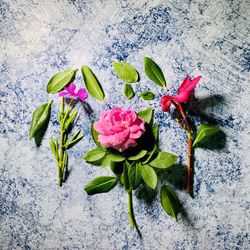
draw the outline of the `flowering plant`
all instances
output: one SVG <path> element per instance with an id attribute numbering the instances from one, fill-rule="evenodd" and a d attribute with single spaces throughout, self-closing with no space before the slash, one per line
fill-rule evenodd
<path id="1" fill-rule="evenodd" d="M 65 179 L 67 168 L 67 149 L 71 148 L 84 137 L 80 134 L 80 130 L 76 131 L 70 139 L 68 137 L 75 123 L 78 113 L 78 109 L 73 107 L 73 100 L 80 100 L 81 102 L 85 102 L 88 96 L 87 92 L 84 88 L 80 88 L 76 93 L 76 85 L 72 82 L 75 77 L 76 70 L 66 70 L 58 73 L 51 78 L 47 85 L 47 92 L 54 94 L 58 93 L 58 96 L 61 97 L 61 109 L 58 115 L 58 119 L 60 124 L 60 137 L 55 139 L 51 138 L 50 142 L 50 146 L 58 165 L 58 185 L 61 186 Z M 47 103 L 42 105 L 35 110 L 33 114 L 30 130 L 30 138 L 35 138 L 35 140 L 42 134 L 46 131 L 50 117 L 51 110 L 52 100 Z M 69 101 L 67 105 L 65 98 Z"/>
<path id="2" fill-rule="evenodd" d="M 98 148 L 88 151 L 83 158 L 89 163 L 99 166 L 105 167 L 109 166 L 115 176 L 99 176 L 88 183 L 85 187 L 85 191 L 90 195 L 108 192 L 112 189 L 119 183 L 123 186 L 128 195 L 128 214 L 131 227 L 136 229 L 140 236 L 140 233 L 135 220 L 133 209 L 132 194 L 134 190 L 144 183 L 152 189 L 156 189 L 158 177 L 155 169 L 165 169 L 170 167 L 177 162 L 178 157 L 172 153 L 160 151 L 158 143 L 158 126 L 153 123 L 154 110 L 150 108 L 137 113 L 130 109 L 125 110 L 115 106 L 112 110 L 103 111 L 99 120 L 92 124 L 91 129 L 92 137 L 97 147 Z M 187 181 L 187 192 L 191 194 L 192 179 L 191 162 L 192 152 L 193 148 L 208 138 L 219 132 L 219 128 L 212 125 L 205 124 L 201 124 L 197 132 L 191 130 L 191 127 L 181 104 L 186 103 L 192 99 L 194 89 L 202 77 L 200 75 L 192 80 L 188 77 L 183 81 L 176 96 L 168 95 L 163 96 L 160 101 L 161 107 L 163 112 L 170 111 L 170 106 L 174 104 L 181 117 L 176 119 L 179 125 L 186 131 L 188 139 Z M 127 82 L 124 86 L 124 95 L 128 100 L 132 99 L 135 95 L 131 82 L 137 82 L 139 78 L 136 70 L 130 64 L 123 62 L 113 62 L 114 71 L 121 80 Z M 163 185 L 160 191 L 161 203 L 164 210 L 176 220 L 181 207 L 178 198 L 168 185 Z M 168 90 L 165 78 L 160 68 L 152 59 L 145 57 L 144 62 L 145 73 L 151 81 L 163 88 L 165 92 Z M 153 92 L 147 91 L 139 94 L 142 99 L 146 101 L 156 98 Z"/>
<path id="3" fill-rule="evenodd" d="M 150 188 L 155 189 L 157 185 L 157 175 L 154 169 L 165 169 L 171 166 L 177 161 L 178 157 L 172 153 L 160 151 L 158 144 L 158 126 L 153 123 L 153 118 L 154 110 L 150 108 L 137 113 L 130 109 L 125 110 L 115 106 L 112 110 L 103 111 L 99 120 L 93 123 L 91 131 L 93 139 L 98 148 L 88 151 L 83 158 L 89 163 L 105 167 L 109 166 L 115 176 L 101 176 L 94 179 L 85 186 L 85 191 L 90 195 L 107 192 L 114 188 L 118 182 L 123 186 L 128 194 L 128 214 L 130 223 L 132 228 L 136 228 L 139 234 L 139 230 L 135 221 L 132 198 L 132 192 L 139 187 L 142 182 L 145 182 Z M 179 209 L 177 198 L 170 187 L 164 186 L 162 189 L 163 208 L 175 219 Z M 165 205 L 167 199 L 169 204 Z"/>

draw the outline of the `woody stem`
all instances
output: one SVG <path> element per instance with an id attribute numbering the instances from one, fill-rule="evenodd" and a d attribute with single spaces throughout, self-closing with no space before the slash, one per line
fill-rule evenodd
<path id="1" fill-rule="evenodd" d="M 189 193 L 190 193 L 191 189 L 192 181 L 191 183 L 192 175 L 191 159 L 192 155 L 192 135 L 190 126 L 185 113 L 182 108 L 181 104 L 178 104 L 178 109 L 182 117 L 185 122 L 187 129 L 188 140 L 187 145 L 188 143 L 187 161 L 187 179 L 186 192 Z"/>
<path id="2" fill-rule="evenodd" d="M 172 101 L 172 102 L 179 112 L 182 117 L 184 121 L 186 126 L 184 129 L 186 131 L 188 138 L 187 145 L 188 143 L 187 161 L 187 179 L 186 188 L 186 192 L 190 194 L 191 190 L 192 182 L 192 169 L 191 165 L 192 153 L 192 142 L 193 144 L 192 138 L 192 134 L 190 126 L 187 118 L 185 112 L 184 112 L 182 107 L 180 103 L 178 105 L 176 102 Z"/>

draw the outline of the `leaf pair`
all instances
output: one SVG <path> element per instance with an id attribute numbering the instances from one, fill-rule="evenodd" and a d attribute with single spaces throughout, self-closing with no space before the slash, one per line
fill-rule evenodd
<path id="1" fill-rule="evenodd" d="M 164 152 L 160 151 L 155 158 L 151 161 L 150 162 L 146 161 L 146 164 L 142 164 L 140 167 L 140 169 L 141 175 L 144 181 L 150 188 L 155 189 L 157 185 L 157 175 L 154 169 L 155 168 L 161 169 L 165 169 L 171 166 L 176 162 L 178 158 L 177 156 L 173 154 L 168 152 Z"/>
<path id="2" fill-rule="evenodd" d="M 74 80 L 77 70 L 75 69 L 70 69 L 58 73 L 53 76 L 50 80 L 47 85 L 47 92 L 53 94 L 60 92 L 66 86 Z M 100 84 L 95 76 L 89 67 L 85 65 L 83 65 L 81 69 L 85 84 L 88 91 L 90 95 L 91 95 L 98 100 L 103 101 L 104 101 L 105 95 L 103 90 Z"/>

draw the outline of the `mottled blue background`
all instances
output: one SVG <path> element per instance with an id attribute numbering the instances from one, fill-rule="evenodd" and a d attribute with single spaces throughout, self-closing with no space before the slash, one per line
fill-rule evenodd
<path id="1" fill-rule="evenodd" d="M 249 200 L 249 185 L 250 181 L 249 166 L 249 125 L 250 121 L 249 102 L 249 72 L 250 68 L 249 31 L 250 8 L 248 0 L 226 1 L 200 0 L 194 1 L 164 0 L 136 1 L 109 0 L 105 1 L 57 0 L 0 0 L 0 60 L 1 64 L 0 105 L 0 249 L 185 249 L 249 249 Z M 104 107 L 117 105 L 138 110 L 150 106 L 156 108 L 156 120 L 160 125 L 160 142 L 162 150 L 168 150 L 180 155 L 180 163 L 185 164 L 186 136 L 170 116 L 160 111 L 158 100 L 164 94 L 160 88 L 149 81 L 143 72 L 143 59 L 145 55 L 152 57 L 162 68 L 169 84 L 170 92 L 174 93 L 186 75 L 203 77 L 195 92 L 196 100 L 193 104 L 193 120 L 197 123 L 211 121 L 218 124 L 226 135 L 226 146 L 218 150 L 200 149 L 195 150 L 195 199 L 191 198 L 177 188 L 177 193 L 184 207 L 177 223 L 164 213 L 154 192 L 142 187 L 135 195 L 135 214 L 144 239 L 138 239 L 135 231 L 131 231 L 127 217 L 127 196 L 119 186 L 107 194 L 88 197 L 82 187 L 91 179 L 99 174 L 110 174 L 109 170 L 91 166 L 82 161 L 82 156 L 89 148 L 94 146 L 89 133 L 89 121 L 97 118 Z M 57 168 L 48 144 L 50 137 L 58 133 L 57 115 L 59 102 L 56 97 L 51 97 L 46 93 L 45 86 L 52 75 L 59 71 L 74 67 L 79 67 L 83 64 L 89 65 L 97 75 L 105 90 L 108 105 L 104 106 L 90 97 L 89 102 L 95 112 L 89 117 L 82 108 L 79 125 L 85 137 L 70 153 L 69 165 L 71 170 L 68 180 L 62 188 L 56 186 Z M 137 93 L 150 89 L 157 95 L 154 101 L 144 102 L 138 96 L 127 102 L 122 94 L 123 83 L 112 72 L 111 61 L 123 60 L 133 64 L 141 74 L 141 82 L 134 84 Z M 36 147 L 34 141 L 27 139 L 32 112 L 36 107 L 51 98 L 55 99 L 52 114 L 52 121 L 40 148 Z M 174 170 L 162 175 L 171 182 Z M 76 79 L 79 85 L 83 83 L 79 72 Z M 180 182 L 182 173 L 181 166 L 178 170 Z"/>

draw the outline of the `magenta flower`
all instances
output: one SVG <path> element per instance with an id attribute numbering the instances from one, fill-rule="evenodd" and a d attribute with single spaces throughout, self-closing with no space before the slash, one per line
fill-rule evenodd
<path id="1" fill-rule="evenodd" d="M 125 150 L 130 147 L 133 147 L 137 145 L 136 139 L 140 138 L 144 134 L 145 130 L 145 122 L 140 118 L 138 116 L 135 111 L 131 110 L 123 110 L 117 106 L 112 109 L 107 111 L 103 111 L 100 120 L 94 123 L 94 128 L 99 134 L 98 141 L 105 147 L 109 148 L 113 148 L 121 152 Z"/>
<path id="2" fill-rule="evenodd" d="M 83 88 L 79 88 L 79 90 L 78 91 L 74 91 L 76 90 L 76 85 L 72 83 L 69 86 L 65 87 L 65 89 L 58 94 L 59 96 L 69 98 L 80 99 L 83 103 L 88 97 L 88 92 Z"/>
<path id="3" fill-rule="evenodd" d="M 191 80 L 190 77 L 186 77 L 185 79 L 179 88 L 178 93 L 176 96 L 163 96 L 160 101 L 161 107 L 163 112 L 165 112 L 169 111 L 171 104 L 173 104 L 173 102 L 178 103 L 184 103 L 189 101 L 192 96 L 192 92 L 193 90 L 196 86 L 201 78 L 201 76 L 199 76 Z"/>

